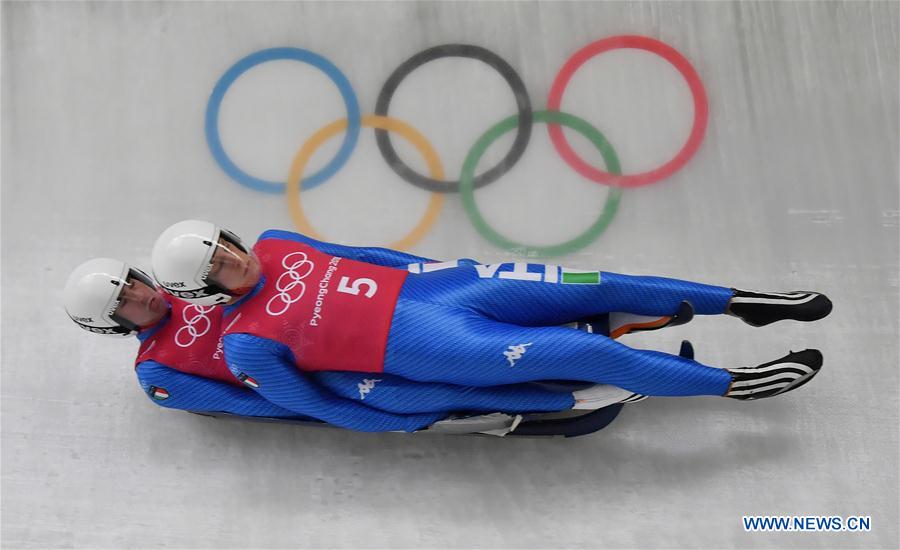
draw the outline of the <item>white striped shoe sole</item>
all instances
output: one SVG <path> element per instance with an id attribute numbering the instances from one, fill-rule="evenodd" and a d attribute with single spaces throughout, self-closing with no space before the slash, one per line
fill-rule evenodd
<path id="1" fill-rule="evenodd" d="M 728 369 L 732 374 L 741 377 L 732 383 L 731 388 L 727 395 L 729 397 L 750 397 L 755 395 L 769 397 L 785 392 L 809 379 L 819 371 L 805 364 L 789 362 L 790 363 L 781 363 L 760 368 L 748 368 Z"/>
<path id="2" fill-rule="evenodd" d="M 801 305 L 809 302 L 818 296 L 818 293 L 754 293 L 754 296 L 736 296 L 731 299 L 731 304 L 757 304 L 780 305 Z"/>

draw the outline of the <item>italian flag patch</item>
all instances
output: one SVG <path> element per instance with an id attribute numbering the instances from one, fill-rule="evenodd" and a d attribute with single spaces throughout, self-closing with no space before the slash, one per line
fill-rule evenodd
<path id="1" fill-rule="evenodd" d="M 243 373 L 241 373 L 238 377 L 239 380 L 246 385 L 252 388 L 259 388 L 259 384 L 252 378 Z"/>
<path id="2" fill-rule="evenodd" d="M 152 398 L 156 400 L 164 400 L 168 398 L 170 394 L 163 388 L 158 387 L 154 386 L 150 386 L 149 390 Z"/>
<path id="3" fill-rule="evenodd" d="M 600 272 L 596 271 L 588 271 L 563 268 L 562 273 L 562 278 L 561 282 L 564 284 L 600 284 Z"/>

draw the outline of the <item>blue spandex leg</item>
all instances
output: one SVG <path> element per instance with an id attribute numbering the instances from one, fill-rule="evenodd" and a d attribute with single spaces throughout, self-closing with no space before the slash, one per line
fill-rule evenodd
<path id="1" fill-rule="evenodd" d="M 560 327 L 528 327 L 493 321 L 470 309 L 401 298 L 396 306 L 388 340 L 384 363 L 385 371 L 411 380 L 485 386 L 550 379 L 573 380 L 612 384 L 636 393 L 661 396 L 724 395 L 731 382 L 731 376 L 728 372 L 673 355 L 654 351 L 633 349 L 604 336 Z"/>
<path id="2" fill-rule="evenodd" d="M 471 411 L 517 413 L 560 411 L 570 409 L 576 404 L 571 391 L 553 391 L 534 384 L 521 384 L 480 387 L 476 386 L 416 381 L 384 373 L 364 373 L 324 371 L 312 373 L 312 377 L 321 385 L 340 397 L 386 411 L 401 414 L 425 413 L 442 411 L 459 413 Z"/>
<path id="3" fill-rule="evenodd" d="M 419 274 L 407 278 L 401 293 L 402 298 L 471 309 L 493 320 L 528 326 L 544 326 L 562 324 L 594 315 L 616 311 L 644 315 L 673 315 L 682 301 L 690 301 L 696 314 L 723 314 L 734 292 L 729 288 L 655 276 L 634 276 L 605 272 L 578 273 L 573 270 L 553 265 L 514 263 L 480 265 L 468 259 L 455 262 L 445 262 L 429 269 L 428 264 L 413 264 L 409 269 Z"/>

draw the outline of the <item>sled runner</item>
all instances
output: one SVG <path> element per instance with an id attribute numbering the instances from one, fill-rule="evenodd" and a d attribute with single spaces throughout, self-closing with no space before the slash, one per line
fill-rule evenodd
<path id="1" fill-rule="evenodd" d="M 573 410 L 561 412 L 516 415 L 500 413 L 453 417 L 439 421 L 416 433 L 431 433 L 457 435 L 520 436 L 543 437 L 553 436 L 564 437 L 576 437 L 596 432 L 606 427 L 617 417 L 624 404 L 620 403 L 595 410 Z M 293 419 L 250 417 L 244 417 L 221 412 L 189 411 L 195 414 L 217 418 L 238 419 L 260 422 L 283 423 L 317 427 L 333 427 L 328 424 L 315 419 L 298 417 Z"/>

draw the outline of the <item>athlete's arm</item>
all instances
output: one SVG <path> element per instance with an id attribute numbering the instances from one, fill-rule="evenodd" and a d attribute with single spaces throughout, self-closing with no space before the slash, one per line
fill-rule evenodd
<path id="1" fill-rule="evenodd" d="M 158 405 L 169 408 L 193 411 L 222 412 L 244 416 L 281 418 L 298 417 L 296 413 L 274 405 L 250 390 L 218 381 L 177 371 L 154 361 L 144 361 L 137 366 L 136 373 L 141 386 L 150 399 Z"/>
<path id="2" fill-rule="evenodd" d="M 374 432 L 387 431 L 416 431 L 446 417 L 446 413 L 414 414 L 394 414 L 335 396 L 306 377 L 295 365 L 290 350 L 282 344 L 252 335 L 237 333 L 224 336 L 224 348 L 227 362 L 233 374 L 240 379 L 250 378 L 255 389 L 266 400 L 302 415 L 311 416 L 333 425 L 353 430 Z"/>
<path id="3" fill-rule="evenodd" d="M 308 373 L 310 377 L 339 397 L 363 403 L 369 406 L 386 411 L 404 414 L 434 412 L 472 412 L 479 411 L 519 413 L 560 411 L 570 409 L 576 404 L 572 392 L 557 392 L 530 384 L 479 387 L 427 382 L 414 382 L 401 377 L 384 373 L 365 373 L 325 371 Z"/>
<path id="4" fill-rule="evenodd" d="M 419 263 L 430 263 L 436 261 L 430 259 L 387 248 L 375 247 L 354 247 L 319 241 L 310 237 L 297 233 L 279 230 L 268 230 L 261 235 L 259 240 L 272 238 L 305 243 L 327 254 L 378 265 L 405 269 L 408 264 Z"/>

